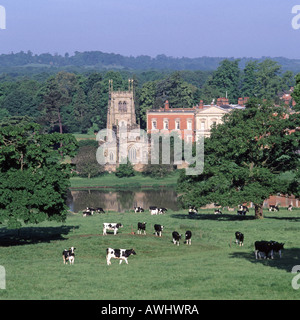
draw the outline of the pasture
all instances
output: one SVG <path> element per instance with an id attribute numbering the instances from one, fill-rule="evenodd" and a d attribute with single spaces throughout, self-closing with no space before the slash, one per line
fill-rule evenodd
<path id="1" fill-rule="evenodd" d="M 75 299 L 120 300 L 159 300 L 244 299 L 249 300 L 300 299 L 300 290 L 292 289 L 291 282 L 295 275 L 291 273 L 292 267 L 300 263 L 300 209 L 289 212 L 283 208 L 278 212 L 264 212 L 264 219 L 255 220 L 253 210 L 244 217 L 237 216 L 234 212 L 223 211 L 224 215 L 214 215 L 212 210 L 201 210 L 197 216 L 190 218 L 185 210 L 173 212 L 169 211 L 163 215 L 151 216 L 148 210 L 143 213 L 117 213 L 113 212 L 86 217 L 79 214 L 70 215 L 64 224 L 48 222 L 32 226 L 25 226 L 19 231 L 0 228 L 0 265 L 5 267 L 6 275 L 6 289 L 0 289 L 0 299 L 71 300 Z M 255 260 L 253 243 L 257 240 L 273 240 L 285 243 L 282 258 L 276 256 L 274 260 Z M 106 247 L 130 249 L 134 248 L 137 254 L 129 257 L 127 266 L 124 261 L 120 266 L 118 260 L 113 259 L 111 266 L 106 266 Z M 171 233 L 175 230 L 183 234 L 189 229 L 193 233 L 191 246 L 185 245 L 182 238 L 179 246 L 173 245 Z M 124 226 L 115 237 L 111 231 L 106 237 L 102 235 L 102 222 L 121 222 Z M 74 265 L 63 265 L 62 251 L 72 246 L 76 247 Z M 243 248 L 234 243 L 234 231 L 242 231 L 245 236 Z M 137 222 L 147 222 L 147 235 L 137 235 Z M 153 226 L 157 223 L 165 226 L 161 238 L 154 236 Z"/>

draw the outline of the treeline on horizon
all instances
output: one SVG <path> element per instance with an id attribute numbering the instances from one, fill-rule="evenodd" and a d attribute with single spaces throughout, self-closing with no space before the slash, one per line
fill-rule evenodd
<path id="1" fill-rule="evenodd" d="M 149 109 L 162 107 L 167 99 L 172 107 L 191 107 L 198 104 L 201 99 L 207 104 L 211 103 L 213 99 L 227 95 L 230 103 L 236 104 L 239 97 L 252 97 L 271 100 L 278 104 L 282 103 L 281 95 L 295 85 L 295 73 L 291 70 L 284 70 L 278 62 L 270 59 L 259 61 L 250 59 L 242 69 L 240 59 L 228 59 L 220 60 L 216 70 L 166 70 L 127 70 L 123 69 L 105 70 L 100 71 L 95 68 L 73 70 L 48 67 L 41 70 L 34 67 L 28 67 L 29 62 L 42 57 L 28 53 L 11 54 L 11 58 L 20 60 L 19 65 L 27 56 L 26 69 L 11 69 L 8 73 L 1 71 L 4 60 L 9 61 L 9 55 L 0 55 L 0 122 L 6 121 L 6 117 L 28 117 L 33 121 L 41 124 L 46 132 L 83 133 L 92 133 L 106 127 L 106 123 L 108 99 L 108 80 L 113 79 L 114 90 L 127 90 L 129 77 L 134 79 L 136 115 L 142 129 L 146 127 L 146 111 Z M 72 57 L 67 56 L 63 57 L 56 55 L 57 59 L 69 59 L 77 57 L 80 62 L 79 53 Z M 55 62 L 50 59 L 56 56 L 46 55 L 49 59 L 48 63 L 52 62 L 54 67 Z M 47 60 L 38 60 L 38 64 Z M 91 57 L 90 64 L 95 63 Z M 18 65 L 14 61 L 14 66 Z"/>
<path id="2" fill-rule="evenodd" d="M 39 68 L 51 68 L 55 69 L 60 68 L 88 68 L 92 67 L 98 70 L 116 69 L 135 70 L 193 70 L 212 71 L 217 69 L 221 61 L 227 59 L 232 61 L 237 59 L 233 57 L 212 57 L 204 56 L 195 58 L 166 56 L 165 54 L 160 54 L 155 57 L 151 57 L 147 55 L 140 55 L 136 57 L 132 56 L 124 56 L 120 54 L 111 53 L 107 53 L 99 51 L 89 51 L 81 52 L 75 51 L 73 55 L 66 53 L 64 55 L 47 53 L 35 54 L 29 50 L 28 52 L 21 51 L 16 53 L 0 54 L 0 72 L 8 72 L 16 67 Z M 283 71 L 289 70 L 295 73 L 300 72 L 300 59 L 291 59 L 283 57 L 264 57 L 258 58 L 242 57 L 238 59 L 240 68 L 244 68 L 249 61 L 254 61 L 261 62 L 267 59 L 271 59 L 281 65 Z"/>

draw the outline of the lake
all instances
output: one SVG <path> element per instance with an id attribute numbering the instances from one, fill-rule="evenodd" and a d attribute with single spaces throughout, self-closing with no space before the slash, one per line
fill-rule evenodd
<path id="1" fill-rule="evenodd" d="M 69 190 L 68 194 L 67 203 L 71 211 L 76 212 L 82 211 L 86 209 L 86 207 L 90 207 L 94 208 L 101 207 L 106 211 L 124 212 L 129 210 L 133 210 L 134 206 L 139 206 L 147 210 L 151 206 L 165 207 L 174 211 L 179 210 L 179 206 L 177 203 L 177 194 L 173 188 L 159 188 L 159 189 L 123 190 L 109 190 L 111 191 L 103 190 Z"/>
<path id="2" fill-rule="evenodd" d="M 101 207 L 106 211 L 124 212 L 129 210 L 133 210 L 134 206 L 139 206 L 147 210 L 151 206 L 165 207 L 174 211 L 177 211 L 181 208 L 177 201 L 177 194 L 175 190 L 171 188 L 145 189 L 107 190 L 93 190 L 89 189 L 81 190 L 68 190 L 67 204 L 71 211 L 76 212 L 82 211 L 86 209 L 86 207 L 90 207 L 94 208 Z M 299 207 L 300 201 L 292 196 L 285 196 L 279 195 L 277 196 L 272 196 L 264 202 L 264 208 L 267 208 L 271 205 L 278 205 L 281 207 L 287 207 L 291 204 L 295 207 Z M 206 207 L 209 208 L 214 208 L 213 204 Z"/>

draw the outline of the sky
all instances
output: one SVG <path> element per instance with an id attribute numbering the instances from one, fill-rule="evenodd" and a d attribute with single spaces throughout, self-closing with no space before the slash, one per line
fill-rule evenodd
<path id="1" fill-rule="evenodd" d="M 259 58 L 263 56 L 295 58 L 300 60 L 300 29 L 293 28 L 292 19 L 300 22 L 300 0 L 155 0 L 0 0 L 0 6 L 5 9 L 6 29 L 0 29 L 0 54 L 30 50 L 35 54 L 47 53 L 64 55 L 67 51 L 71 56 L 76 51 L 99 51 L 130 56 L 146 55 L 154 57 L 160 54 L 179 58 L 184 57 L 194 58 L 203 56 L 218 57 L 232 57 L 236 58 L 247 57 Z M 299 4 L 299 19 L 297 13 L 292 13 L 292 8 Z M 3 16 L 0 9 L 0 28 Z"/>

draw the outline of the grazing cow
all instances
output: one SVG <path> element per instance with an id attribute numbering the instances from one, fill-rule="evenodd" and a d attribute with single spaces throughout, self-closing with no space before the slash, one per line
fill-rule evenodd
<path id="1" fill-rule="evenodd" d="M 272 258 L 273 256 L 273 252 L 271 243 L 268 241 L 256 241 L 255 244 L 255 255 L 256 259 L 261 258 L 263 252 L 264 258 L 267 258 L 269 255 L 269 253 Z"/>
<path id="2" fill-rule="evenodd" d="M 181 238 L 181 233 L 180 235 L 177 231 L 173 231 L 172 233 L 173 243 L 178 245 L 179 247 L 179 241 Z"/>
<path id="3" fill-rule="evenodd" d="M 77 248 L 72 247 L 70 248 L 68 249 L 70 250 L 66 250 L 66 249 L 62 252 L 63 260 L 64 264 L 67 264 L 68 260 L 70 264 L 74 264 L 75 257 L 74 250 Z"/>
<path id="4" fill-rule="evenodd" d="M 238 209 L 237 214 L 240 215 L 246 215 L 247 212 L 249 212 L 249 210 L 247 206 L 242 205 L 238 205 Z"/>
<path id="5" fill-rule="evenodd" d="M 127 260 L 130 255 L 136 255 L 136 253 L 133 248 L 128 250 L 124 249 L 117 249 L 107 248 L 106 251 L 106 257 L 107 265 L 109 265 L 111 264 L 110 260 L 112 259 L 110 258 L 119 259 L 120 259 L 120 263 L 118 264 L 121 264 L 123 260 L 128 264 L 128 262 Z"/>
<path id="6" fill-rule="evenodd" d="M 162 235 L 162 233 L 164 226 L 156 224 L 154 226 L 155 231 L 155 235 L 161 237 Z"/>
<path id="7" fill-rule="evenodd" d="M 155 206 L 151 206 L 150 205 L 149 210 L 151 214 L 152 215 L 157 215 L 159 212 L 159 208 Z"/>
<path id="8" fill-rule="evenodd" d="M 92 215 L 94 214 L 96 210 L 94 208 L 88 207 L 86 208 L 86 212 L 91 212 L 91 216 Z"/>
<path id="9" fill-rule="evenodd" d="M 100 207 L 99 206 L 96 210 L 96 213 L 105 213 L 104 209 Z"/>
<path id="10" fill-rule="evenodd" d="M 278 205 L 270 205 L 269 208 L 269 212 L 273 211 L 274 212 L 278 212 L 279 210 L 279 209 Z"/>
<path id="11" fill-rule="evenodd" d="M 138 229 L 137 234 L 142 234 L 142 230 L 144 234 L 145 236 L 146 234 L 146 230 L 145 232 L 146 226 L 146 222 L 138 222 Z"/>
<path id="12" fill-rule="evenodd" d="M 274 252 L 278 253 L 280 258 L 281 258 L 281 250 L 285 249 L 284 248 L 284 243 L 278 243 L 277 241 L 273 241 L 271 240 L 270 242 L 272 246 L 273 254 Z"/>
<path id="13" fill-rule="evenodd" d="M 185 241 L 187 245 L 191 245 L 191 242 L 192 232 L 188 230 L 187 232 L 186 230 L 185 237 Z"/>
<path id="14" fill-rule="evenodd" d="M 103 223 L 103 235 L 107 235 L 106 231 L 109 230 L 110 230 L 114 231 L 114 235 L 116 235 L 119 229 L 120 228 L 124 226 L 120 223 Z"/>
<path id="15" fill-rule="evenodd" d="M 83 217 L 91 216 L 92 214 L 92 212 L 88 211 L 84 211 L 83 213 Z"/>
<path id="16" fill-rule="evenodd" d="M 199 214 L 198 213 L 197 208 L 194 206 L 189 206 L 189 212 L 188 210 L 189 215 Z"/>
<path id="17" fill-rule="evenodd" d="M 144 212 L 144 209 L 141 207 L 134 207 L 134 209 L 135 213 L 142 212 Z"/>
<path id="18" fill-rule="evenodd" d="M 274 257 L 274 252 L 277 252 L 281 259 L 281 250 L 283 249 L 284 243 L 279 243 L 275 241 L 256 241 L 255 244 L 255 255 L 256 259 L 262 257 L 263 255 L 265 259 L 270 257 L 272 260 Z"/>
<path id="19" fill-rule="evenodd" d="M 214 214 L 222 214 L 222 211 L 219 209 L 215 209 L 214 212 Z"/>
<path id="20" fill-rule="evenodd" d="M 236 241 L 235 239 L 236 244 L 239 244 L 239 246 L 243 246 L 244 238 L 244 234 L 238 231 L 234 233 L 236 234 L 235 235 Z"/>
<path id="21" fill-rule="evenodd" d="M 165 208 L 158 208 L 158 212 L 159 214 L 163 214 L 168 210 Z"/>
<path id="22" fill-rule="evenodd" d="M 292 211 L 293 207 L 291 203 L 287 208 L 288 211 Z"/>

